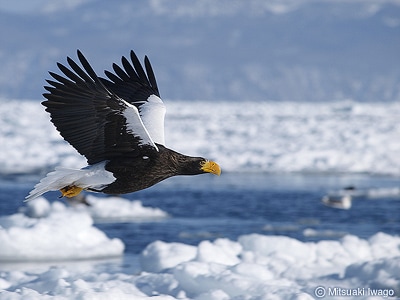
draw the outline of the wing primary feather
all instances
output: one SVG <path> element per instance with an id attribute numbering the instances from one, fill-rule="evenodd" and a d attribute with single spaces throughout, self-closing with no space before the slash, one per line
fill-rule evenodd
<path id="1" fill-rule="evenodd" d="M 126 72 L 130 77 L 135 79 L 137 80 L 139 79 L 138 75 L 132 66 L 127 59 L 123 56 L 121 60 L 123 66 Z"/>
<path id="2" fill-rule="evenodd" d="M 72 81 L 76 83 L 84 83 L 83 79 L 78 76 L 65 66 L 63 64 L 59 63 L 57 63 L 57 65 L 62 72 L 63 73 Z"/>
<path id="3" fill-rule="evenodd" d="M 152 68 L 151 64 L 147 56 L 145 56 L 144 63 L 145 61 L 145 66 L 147 74 L 150 84 L 155 91 L 157 92 L 157 96 L 160 96 L 159 93 L 158 87 L 156 81 L 155 75 Z"/>
<path id="4" fill-rule="evenodd" d="M 104 71 L 104 72 L 107 77 L 111 80 L 111 82 L 106 79 L 102 78 L 102 80 L 104 80 L 112 84 L 112 82 L 115 83 L 123 84 L 123 80 L 114 74 L 107 70 Z"/>
<path id="5" fill-rule="evenodd" d="M 130 78 L 129 77 L 121 67 L 114 63 L 113 64 L 112 66 L 116 74 L 124 81 L 129 81 Z"/>
<path id="6" fill-rule="evenodd" d="M 139 78 L 140 82 L 145 85 L 149 85 L 146 74 L 138 58 L 133 50 L 131 50 L 130 54 L 132 62 L 137 73 Z"/>
<path id="7" fill-rule="evenodd" d="M 49 80 L 47 80 L 45 81 L 53 87 L 56 88 L 62 88 L 63 85 L 60 83 L 55 81 Z"/>
<path id="8" fill-rule="evenodd" d="M 103 78 L 99 78 L 102 83 L 111 91 L 120 97 L 126 100 L 130 103 L 137 103 L 137 100 L 146 101 L 153 94 L 160 97 L 158 87 L 154 73 L 148 57 L 145 55 L 144 65 L 141 64 L 133 49 L 130 53 L 131 62 L 124 56 L 121 57 L 122 67 L 114 63 L 112 66 L 114 72 L 104 71 L 105 74 L 108 79 Z"/>
<path id="9" fill-rule="evenodd" d="M 68 86 L 72 84 L 74 83 L 66 78 L 62 77 L 62 76 L 52 72 L 49 72 L 50 75 L 55 79 L 64 85 Z"/>
<path id="10" fill-rule="evenodd" d="M 71 58 L 67 57 L 67 61 L 68 63 L 71 67 L 83 80 L 84 81 L 89 82 L 93 82 L 93 79 L 84 72 L 81 67 L 78 66 Z"/>
<path id="11" fill-rule="evenodd" d="M 77 50 L 77 54 L 80 62 L 85 70 L 95 83 L 100 84 L 103 86 L 97 75 L 87 60 L 81 52 L 80 50 Z M 104 88 L 105 90 L 105 87 Z"/>

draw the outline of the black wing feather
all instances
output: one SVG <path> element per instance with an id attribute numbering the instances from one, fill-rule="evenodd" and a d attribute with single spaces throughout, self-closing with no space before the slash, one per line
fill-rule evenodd
<path id="1" fill-rule="evenodd" d="M 128 81 L 130 78 L 124 71 L 121 67 L 114 63 L 113 66 L 113 68 L 116 74 L 120 77 L 122 81 Z"/>
<path id="2" fill-rule="evenodd" d="M 145 65 L 146 73 L 134 51 L 130 51 L 130 57 L 131 61 L 130 63 L 126 57 L 121 58 L 122 67 L 115 64 L 112 65 L 115 74 L 105 70 L 105 74 L 108 79 L 100 78 L 103 84 L 112 92 L 134 105 L 139 109 L 142 104 L 146 102 L 151 95 L 160 96 L 155 76 L 150 63 L 147 57 L 145 57 Z"/>
<path id="3" fill-rule="evenodd" d="M 149 85 L 149 83 L 145 72 L 138 58 L 134 52 L 134 51 L 131 50 L 130 54 L 131 60 L 136 71 L 138 75 L 140 82 L 144 85 Z"/>
<path id="4" fill-rule="evenodd" d="M 150 85 L 157 91 L 158 91 L 158 87 L 157 85 L 155 76 L 149 60 L 147 56 L 145 56 L 144 63 L 145 61 L 145 66 L 149 81 Z"/>
<path id="5" fill-rule="evenodd" d="M 69 142 L 77 151 L 86 157 L 89 164 L 94 164 L 101 161 L 118 157 L 137 156 L 142 151 L 157 151 L 155 147 L 140 144 L 142 138 L 127 130 L 127 121 L 122 112 L 128 107 L 122 99 L 106 88 L 81 52 L 78 49 L 78 57 L 83 69 L 69 57 L 67 61 L 71 69 L 59 63 L 57 64 L 60 70 L 66 77 L 50 72 L 49 73 L 57 81 L 47 80 L 49 86 L 44 86 L 48 93 L 43 94 L 47 100 L 42 102 L 46 109 L 51 115 L 51 120 L 65 140 Z"/>
<path id="6" fill-rule="evenodd" d="M 129 62 L 125 57 L 122 57 L 121 61 L 124 68 L 128 76 L 127 77 L 126 75 L 127 79 L 132 78 L 134 80 L 140 81 L 140 79 L 138 75 L 132 66 Z"/>

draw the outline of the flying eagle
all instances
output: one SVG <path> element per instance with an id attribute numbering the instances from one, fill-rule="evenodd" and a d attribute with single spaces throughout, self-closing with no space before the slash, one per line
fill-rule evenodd
<path id="1" fill-rule="evenodd" d="M 192 157 L 181 154 L 166 147 L 164 137 L 164 125 L 165 107 L 161 99 L 155 77 L 147 55 L 144 60 L 145 71 L 134 51 L 129 52 L 131 61 L 122 56 L 122 67 L 113 63 L 114 73 L 105 70 L 106 79 L 98 77 L 82 53 L 78 50 L 77 55 L 82 67 L 67 56 L 68 67 L 60 63 L 56 63 L 63 75 L 48 72 L 55 80 L 46 80 L 50 86 L 44 86 L 48 93 L 42 94 L 47 100 L 41 102 L 50 114 L 52 122 L 65 140 L 87 159 L 88 166 L 78 169 L 57 168 L 40 181 L 26 198 L 27 200 L 35 198 L 49 191 L 60 190 L 64 197 L 74 197 L 84 190 L 109 194 L 119 194 L 130 193 L 150 187 L 167 178 L 178 175 L 195 175 L 205 173 L 220 175 L 221 169 L 217 163 L 201 157 Z"/>

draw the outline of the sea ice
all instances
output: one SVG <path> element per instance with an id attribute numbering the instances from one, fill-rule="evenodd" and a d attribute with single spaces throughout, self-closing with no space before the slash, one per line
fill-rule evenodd
<path id="1" fill-rule="evenodd" d="M 80 211 L 86 211 L 94 218 L 95 222 L 128 222 L 126 221 L 134 222 L 148 220 L 162 219 L 168 217 L 167 213 L 158 208 L 146 207 L 143 206 L 141 201 L 138 200 L 132 201 L 119 197 L 114 196 L 110 197 L 97 197 L 89 194 L 85 196 L 90 206 L 78 205 L 80 206 L 75 208 Z"/>
<path id="2" fill-rule="evenodd" d="M 0 299 L 117 299 L 215 299 L 313 299 L 316 293 L 336 293 L 335 287 L 348 290 L 360 288 L 367 292 L 376 291 L 392 295 L 400 295 L 400 237 L 379 232 L 366 240 L 353 235 L 345 235 L 338 240 L 323 240 L 316 242 L 303 242 L 289 237 L 254 234 L 242 235 L 236 241 L 223 238 L 201 241 L 197 246 L 157 241 L 150 243 L 142 252 L 139 258 L 139 274 L 123 273 L 106 267 L 98 271 L 96 263 L 85 267 L 84 260 L 115 257 L 123 255 L 124 245 L 119 239 L 110 239 L 101 231 L 93 226 L 93 216 L 104 219 L 153 217 L 167 217 L 160 209 L 143 207 L 140 202 L 133 202 L 116 197 L 100 198 L 91 195 L 86 199 L 91 206 L 80 204 L 76 207 L 69 207 L 58 201 L 50 203 L 42 197 L 27 203 L 27 207 L 19 213 L 0 218 L 0 272 Z M 68 265 L 60 261 L 80 261 L 79 265 Z M 109 204 L 114 207 L 110 213 L 102 214 L 98 211 L 110 209 Z M 47 263 L 38 267 L 29 264 L 39 261 Z M 25 267 L 17 262 L 24 262 Z"/>
<path id="3" fill-rule="evenodd" d="M 120 239 L 110 239 L 101 231 L 93 226 L 93 219 L 86 213 L 81 213 L 64 210 L 51 212 L 47 217 L 47 212 L 40 218 L 31 218 L 21 213 L 0 217 L 0 261 L 40 261 L 88 259 L 121 256 L 124 250 L 124 245 Z M 37 216 L 37 213 L 31 214 Z"/>
<path id="4" fill-rule="evenodd" d="M 359 103 L 350 101 L 317 103 L 255 101 L 244 104 L 240 102 L 196 102 L 168 101 L 168 112 L 166 116 L 165 137 L 167 146 L 185 153 L 207 157 L 217 160 L 223 167 L 224 171 L 300 172 L 361 172 L 400 175 L 400 157 L 399 126 L 398 118 L 400 107 L 399 103 Z M 0 172 L 7 175 L 12 174 L 36 173 L 51 170 L 58 165 L 65 167 L 78 168 L 85 166 L 85 160 L 68 143 L 64 142 L 50 121 L 39 102 L 29 101 L 4 101 L 0 107 L 0 143 L 2 147 L 0 158 Z M 209 111 L 210 107 L 219 112 L 210 119 Z M 183 127 L 182 120 L 190 120 Z M 188 143 L 190 136 L 197 136 Z"/>
<path id="5" fill-rule="evenodd" d="M 341 290 L 350 291 L 360 288 L 365 294 L 354 299 L 374 298 L 370 291 L 380 292 L 389 296 L 400 296 L 400 237 L 378 233 L 367 239 L 345 234 L 338 240 L 322 240 L 315 242 L 303 242 L 289 237 L 254 234 L 244 235 L 234 240 L 225 239 L 205 240 L 196 245 L 155 241 L 147 246 L 139 257 L 140 272 L 134 274 L 121 272 L 105 267 L 99 270 L 97 264 L 83 268 L 61 263 L 61 260 L 79 260 L 80 267 L 88 259 L 123 256 L 124 245 L 120 239 L 110 239 L 92 224 L 97 221 L 136 220 L 169 217 L 166 213 L 156 208 L 143 207 L 141 201 L 129 201 L 116 197 L 104 199 L 89 195 L 85 199 L 91 206 L 79 205 L 70 208 L 57 201 L 50 204 L 44 197 L 28 203 L 23 212 L 0 218 L 0 299 L 207 299 L 213 300 L 238 299 L 313 299 L 322 293 L 332 298 Z M 399 162 L 400 143 L 398 137 L 400 107 L 398 103 L 373 103 L 337 102 L 331 103 L 249 102 L 243 110 L 243 103 L 221 102 L 192 102 L 188 105 L 171 101 L 168 105 L 166 132 L 167 145 L 184 153 L 203 155 L 217 160 L 226 171 L 311 172 L 363 172 L 399 175 Z M 24 101 L 5 101 L 0 108 L 0 143 L 2 147 L 0 158 L 1 172 L 6 175 L 34 173 L 51 170 L 55 165 L 78 168 L 85 165 L 85 160 L 69 145 L 63 141 L 51 124 L 39 103 Z M 322 233 L 329 236 L 335 233 L 305 229 L 304 235 L 315 236 Z M 25 269 L 25 264 L 44 260 L 50 264 Z M 210 121 L 209 109 L 211 105 L 217 112 Z M 187 136 L 197 136 L 188 144 Z M 183 119 L 188 119 L 187 126 L 181 126 Z M 368 196 L 373 197 L 383 192 L 379 191 Z M 37 116 L 33 122 L 31 115 Z"/>
<path id="6" fill-rule="evenodd" d="M 211 241 L 202 241 L 196 246 L 156 241 L 147 246 L 140 258 L 142 269 L 138 274 L 127 274 L 104 269 L 100 272 L 94 267 L 83 270 L 62 265 L 33 270 L 26 272 L 19 270 L 3 270 L 0 274 L 1 299 L 89 299 L 209 299 L 213 300 L 240 299 L 313 299 L 323 291 L 329 299 L 336 295 L 340 291 L 356 292 L 365 291 L 361 297 L 349 297 L 349 299 L 372 299 L 373 294 L 378 292 L 393 296 L 400 294 L 400 237 L 379 233 L 366 240 L 348 234 L 337 241 L 302 242 L 285 236 L 269 236 L 254 234 L 242 236 L 236 240 L 218 239 Z M 18 228 L 18 224 L 26 224 L 26 220 L 22 218 L 14 221 L 12 228 Z M 65 245 L 57 244 L 55 251 L 62 252 Z"/>

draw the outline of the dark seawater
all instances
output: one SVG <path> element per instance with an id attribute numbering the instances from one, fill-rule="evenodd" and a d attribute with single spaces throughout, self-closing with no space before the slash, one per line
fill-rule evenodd
<path id="1" fill-rule="evenodd" d="M 365 197 L 355 199 L 350 210 L 340 210 L 324 206 L 321 202 L 321 197 L 329 191 L 352 185 L 362 189 L 369 188 L 392 188 L 400 186 L 400 178 L 392 177 L 363 175 L 301 174 L 226 173 L 220 177 L 206 175 L 191 177 L 178 177 L 167 180 L 149 189 L 124 196 L 129 199 L 142 201 L 144 206 L 157 207 L 169 213 L 171 218 L 156 221 L 123 223 L 103 223 L 95 225 L 111 237 L 118 237 L 126 244 L 126 256 L 138 254 L 152 241 L 159 240 L 170 242 L 179 242 L 196 245 L 203 240 L 211 240 L 222 237 L 234 240 L 241 235 L 255 233 L 270 235 L 284 235 L 304 241 L 314 241 L 324 239 L 337 239 L 347 233 L 366 238 L 378 232 L 383 232 L 393 235 L 400 234 L 400 198 L 384 197 L 372 200 Z M 0 215 L 9 215 L 17 212 L 19 207 L 24 205 L 23 199 L 35 183 L 32 178 L 22 177 L 0 179 Z M 56 199 L 59 193 L 48 193 L 47 199 Z M 311 235 L 306 233 L 314 230 Z"/>

